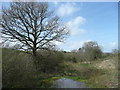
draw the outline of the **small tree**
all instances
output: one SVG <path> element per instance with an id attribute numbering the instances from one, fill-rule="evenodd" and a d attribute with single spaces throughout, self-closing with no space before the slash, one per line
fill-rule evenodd
<path id="1" fill-rule="evenodd" d="M 10 4 L 9 8 L 3 8 L 2 13 L 2 18 L 0 21 L 1 28 L 2 32 L 2 39 L 4 39 L 3 43 L 6 40 L 11 42 L 15 42 L 19 43 L 20 49 L 26 50 L 28 51 L 32 51 L 32 53 L 35 57 L 36 55 L 37 50 L 45 47 L 51 45 L 52 42 L 57 41 L 61 42 L 64 41 L 64 40 L 68 34 L 69 33 L 65 26 L 62 23 L 61 25 L 60 19 L 59 17 L 54 15 L 54 12 L 49 9 L 49 5 L 47 3 L 37 2 L 14 2 Z"/>
<path id="2" fill-rule="evenodd" d="M 101 57 L 102 53 L 101 49 L 97 42 L 89 41 L 90 42 L 85 42 L 81 50 L 82 50 L 82 51 L 86 56 L 87 57 L 89 58 L 87 59 L 93 60 L 97 59 Z"/>

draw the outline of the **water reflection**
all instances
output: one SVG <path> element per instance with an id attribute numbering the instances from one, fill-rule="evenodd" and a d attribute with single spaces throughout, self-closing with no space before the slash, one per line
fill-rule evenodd
<path id="1" fill-rule="evenodd" d="M 57 88 L 87 88 L 85 84 L 85 83 L 72 80 L 73 79 L 62 78 L 57 80 L 56 80 L 54 84 L 54 87 Z"/>

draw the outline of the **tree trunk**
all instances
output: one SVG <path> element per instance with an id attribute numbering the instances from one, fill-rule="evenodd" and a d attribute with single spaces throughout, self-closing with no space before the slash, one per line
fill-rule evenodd
<path id="1" fill-rule="evenodd" d="M 38 71 L 38 66 L 37 53 L 35 47 L 32 52 L 33 52 L 34 64 L 37 71 Z M 38 78 L 38 75 L 37 76 Z"/>
<path id="2" fill-rule="evenodd" d="M 36 51 L 36 49 L 33 49 L 33 56 L 36 57 L 37 56 Z"/>

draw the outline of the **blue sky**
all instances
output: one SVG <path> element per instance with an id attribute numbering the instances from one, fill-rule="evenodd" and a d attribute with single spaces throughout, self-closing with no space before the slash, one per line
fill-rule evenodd
<path id="1" fill-rule="evenodd" d="M 99 45 L 101 45 L 103 51 L 108 52 L 112 51 L 112 49 L 116 49 L 118 46 L 118 3 L 116 2 L 76 2 L 78 3 L 73 2 L 69 3 L 70 2 L 63 3 L 57 2 L 50 5 L 54 8 L 55 8 L 57 15 L 58 15 L 62 18 L 63 22 L 69 26 L 71 33 L 71 34 L 67 40 L 63 43 L 57 43 L 58 46 L 63 50 L 70 51 L 74 49 L 79 49 L 77 48 L 82 47 L 83 43 L 89 41 L 97 41 Z"/>
<path id="2" fill-rule="evenodd" d="M 70 51 L 74 49 L 78 49 L 78 48 L 82 47 L 83 43 L 89 41 L 97 41 L 100 46 L 101 44 L 103 52 L 109 52 L 113 50 L 111 49 L 116 49 L 118 46 L 118 3 L 116 2 L 75 2 L 56 2 L 52 2 L 50 3 L 49 3 L 51 8 L 54 9 L 56 14 L 61 17 L 62 22 L 68 27 L 71 33 L 69 37 L 67 38 L 65 42 L 61 43 L 57 42 L 55 42 L 57 45 L 61 50 Z M 3 5 L 5 5 L 4 3 Z M 6 5 L 8 5 L 7 3 Z"/>

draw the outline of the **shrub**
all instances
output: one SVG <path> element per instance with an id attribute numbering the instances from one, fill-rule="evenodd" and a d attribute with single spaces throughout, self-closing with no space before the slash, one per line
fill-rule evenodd
<path id="1" fill-rule="evenodd" d="M 51 51 L 44 50 L 40 50 L 42 51 L 39 51 L 36 59 L 37 59 L 39 71 L 41 71 L 45 73 L 49 73 L 58 72 L 62 69 L 63 61 L 64 58 L 62 52 L 55 51 L 49 50 Z"/>
<path id="2" fill-rule="evenodd" d="M 30 57 L 31 56 L 24 53 L 17 51 L 18 50 L 3 49 L 2 52 L 2 79 L 3 79 L 2 81 L 3 87 L 11 88 L 22 87 L 34 87 L 35 83 L 34 84 L 35 70 L 32 62 L 32 58 Z"/>
<path id="3" fill-rule="evenodd" d="M 102 51 L 100 47 L 97 42 L 89 41 L 91 42 L 85 42 L 82 48 L 80 49 L 79 50 L 80 54 L 82 54 L 86 57 L 83 58 L 86 60 L 94 60 L 100 58 L 101 58 L 102 54 Z"/>

